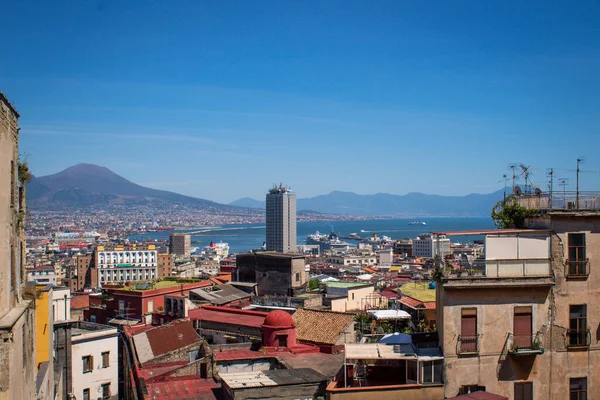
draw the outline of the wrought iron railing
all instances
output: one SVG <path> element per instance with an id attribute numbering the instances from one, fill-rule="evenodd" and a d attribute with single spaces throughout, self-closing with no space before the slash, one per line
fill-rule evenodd
<path id="1" fill-rule="evenodd" d="M 479 353 L 479 335 L 471 336 L 467 336 L 459 335 L 457 343 L 457 354 L 475 354 Z"/>
<path id="2" fill-rule="evenodd" d="M 589 259 L 583 260 L 568 260 L 568 258 L 565 262 L 566 270 L 566 277 L 587 277 L 589 274 Z"/>
<path id="3" fill-rule="evenodd" d="M 568 329 L 566 337 L 566 344 L 568 348 L 589 347 L 591 342 L 591 334 L 589 329 L 581 330 L 574 330 Z"/>

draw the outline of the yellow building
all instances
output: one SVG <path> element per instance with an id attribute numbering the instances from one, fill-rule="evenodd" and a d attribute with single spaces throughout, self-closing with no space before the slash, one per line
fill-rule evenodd
<path id="1" fill-rule="evenodd" d="M 43 286 L 39 284 L 36 288 L 39 294 L 36 300 L 36 311 L 37 316 L 36 321 L 36 357 L 35 362 L 38 369 L 39 369 L 42 362 L 49 362 L 53 359 L 52 355 L 53 351 L 53 323 L 54 317 L 52 300 L 53 296 L 53 289 L 52 285 Z"/>

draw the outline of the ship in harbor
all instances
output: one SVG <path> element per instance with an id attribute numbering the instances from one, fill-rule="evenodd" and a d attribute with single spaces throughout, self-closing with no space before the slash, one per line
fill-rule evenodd
<path id="1" fill-rule="evenodd" d="M 350 246 L 347 242 L 340 240 L 338 236 L 333 232 L 328 235 L 320 234 L 318 230 L 314 235 L 309 235 L 306 240 L 306 244 L 311 245 L 320 245 L 320 251 L 322 252 L 326 250 L 342 251 L 347 252 Z"/>
<path id="2" fill-rule="evenodd" d="M 420 221 L 412 221 L 414 222 L 409 222 L 408 225 L 418 225 L 425 226 L 426 224 L 426 222 Z"/>

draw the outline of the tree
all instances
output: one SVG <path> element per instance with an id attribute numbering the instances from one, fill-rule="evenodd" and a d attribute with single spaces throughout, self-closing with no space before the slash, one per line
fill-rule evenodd
<path id="1" fill-rule="evenodd" d="M 500 201 L 493 207 L 491 216 L 496 226 L 501 229 L 518 228 L 525 228 L 525 219 L 529 217 L 535 213 L 535 211 L 519 205 L 514 202 L 515 197 L 512 195 L 503 200 Z"/>
<path id="2" fill-rule="evenodd" d="M 320 283 L 318 279 L 311 279 L 309 282 L 309 290 L 314 290 L 319 288 L 319 285 Z"/>

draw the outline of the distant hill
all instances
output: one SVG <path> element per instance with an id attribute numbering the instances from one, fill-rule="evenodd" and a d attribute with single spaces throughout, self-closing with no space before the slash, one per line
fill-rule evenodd
<path id="1" fill-rule="evenodd" d="M 297 200 L 297 210 L 313 210 L 320 213 L 335 214 L 347 214 L 361 216 L 396 216 L 400 217 L 427 216 L 489 216 L 493 205 L 503 197 L 503 189 L 489 194 L 471 194 L 463 196 L 453 196 L 431 195 L 420 193 L 411 193 L 404 195 L 397 195 L 382 193 L 370 195 L 362 195 L 350 192 L 334 191 L 328 194 L 307 198 L 301 198 Z M 244 197 L 229 204 L 264 209 L 266 202 Z"/>
<path id="2" fill-rule="evenodd" d="M 248 197 L 245 197 L 232 202 L 228 204 L 234 206 L 253 208 L 258 209 L 265 209 L 265 201 L 256 200 Z"/>
<path id="3" fill-rule="evenodd" d="M 228 211 L 243 210 L 239 207 L 225 205 L 203 199 L 183 195 L 167 191 L 152 189 L 134 183 L 120 176 L 107 168 L 91 164 L 78 164 L 52 175 L 38 177 L 34 176 L 27 186 L 27 206 L 33 209 L 40 208 L 58 208 L 66 206 L 72 206 L 76 207 L 107 204 L 126 204 L 136 205 L 153 203 L 190 205 L 200 209 L 207 208 Z"/>

